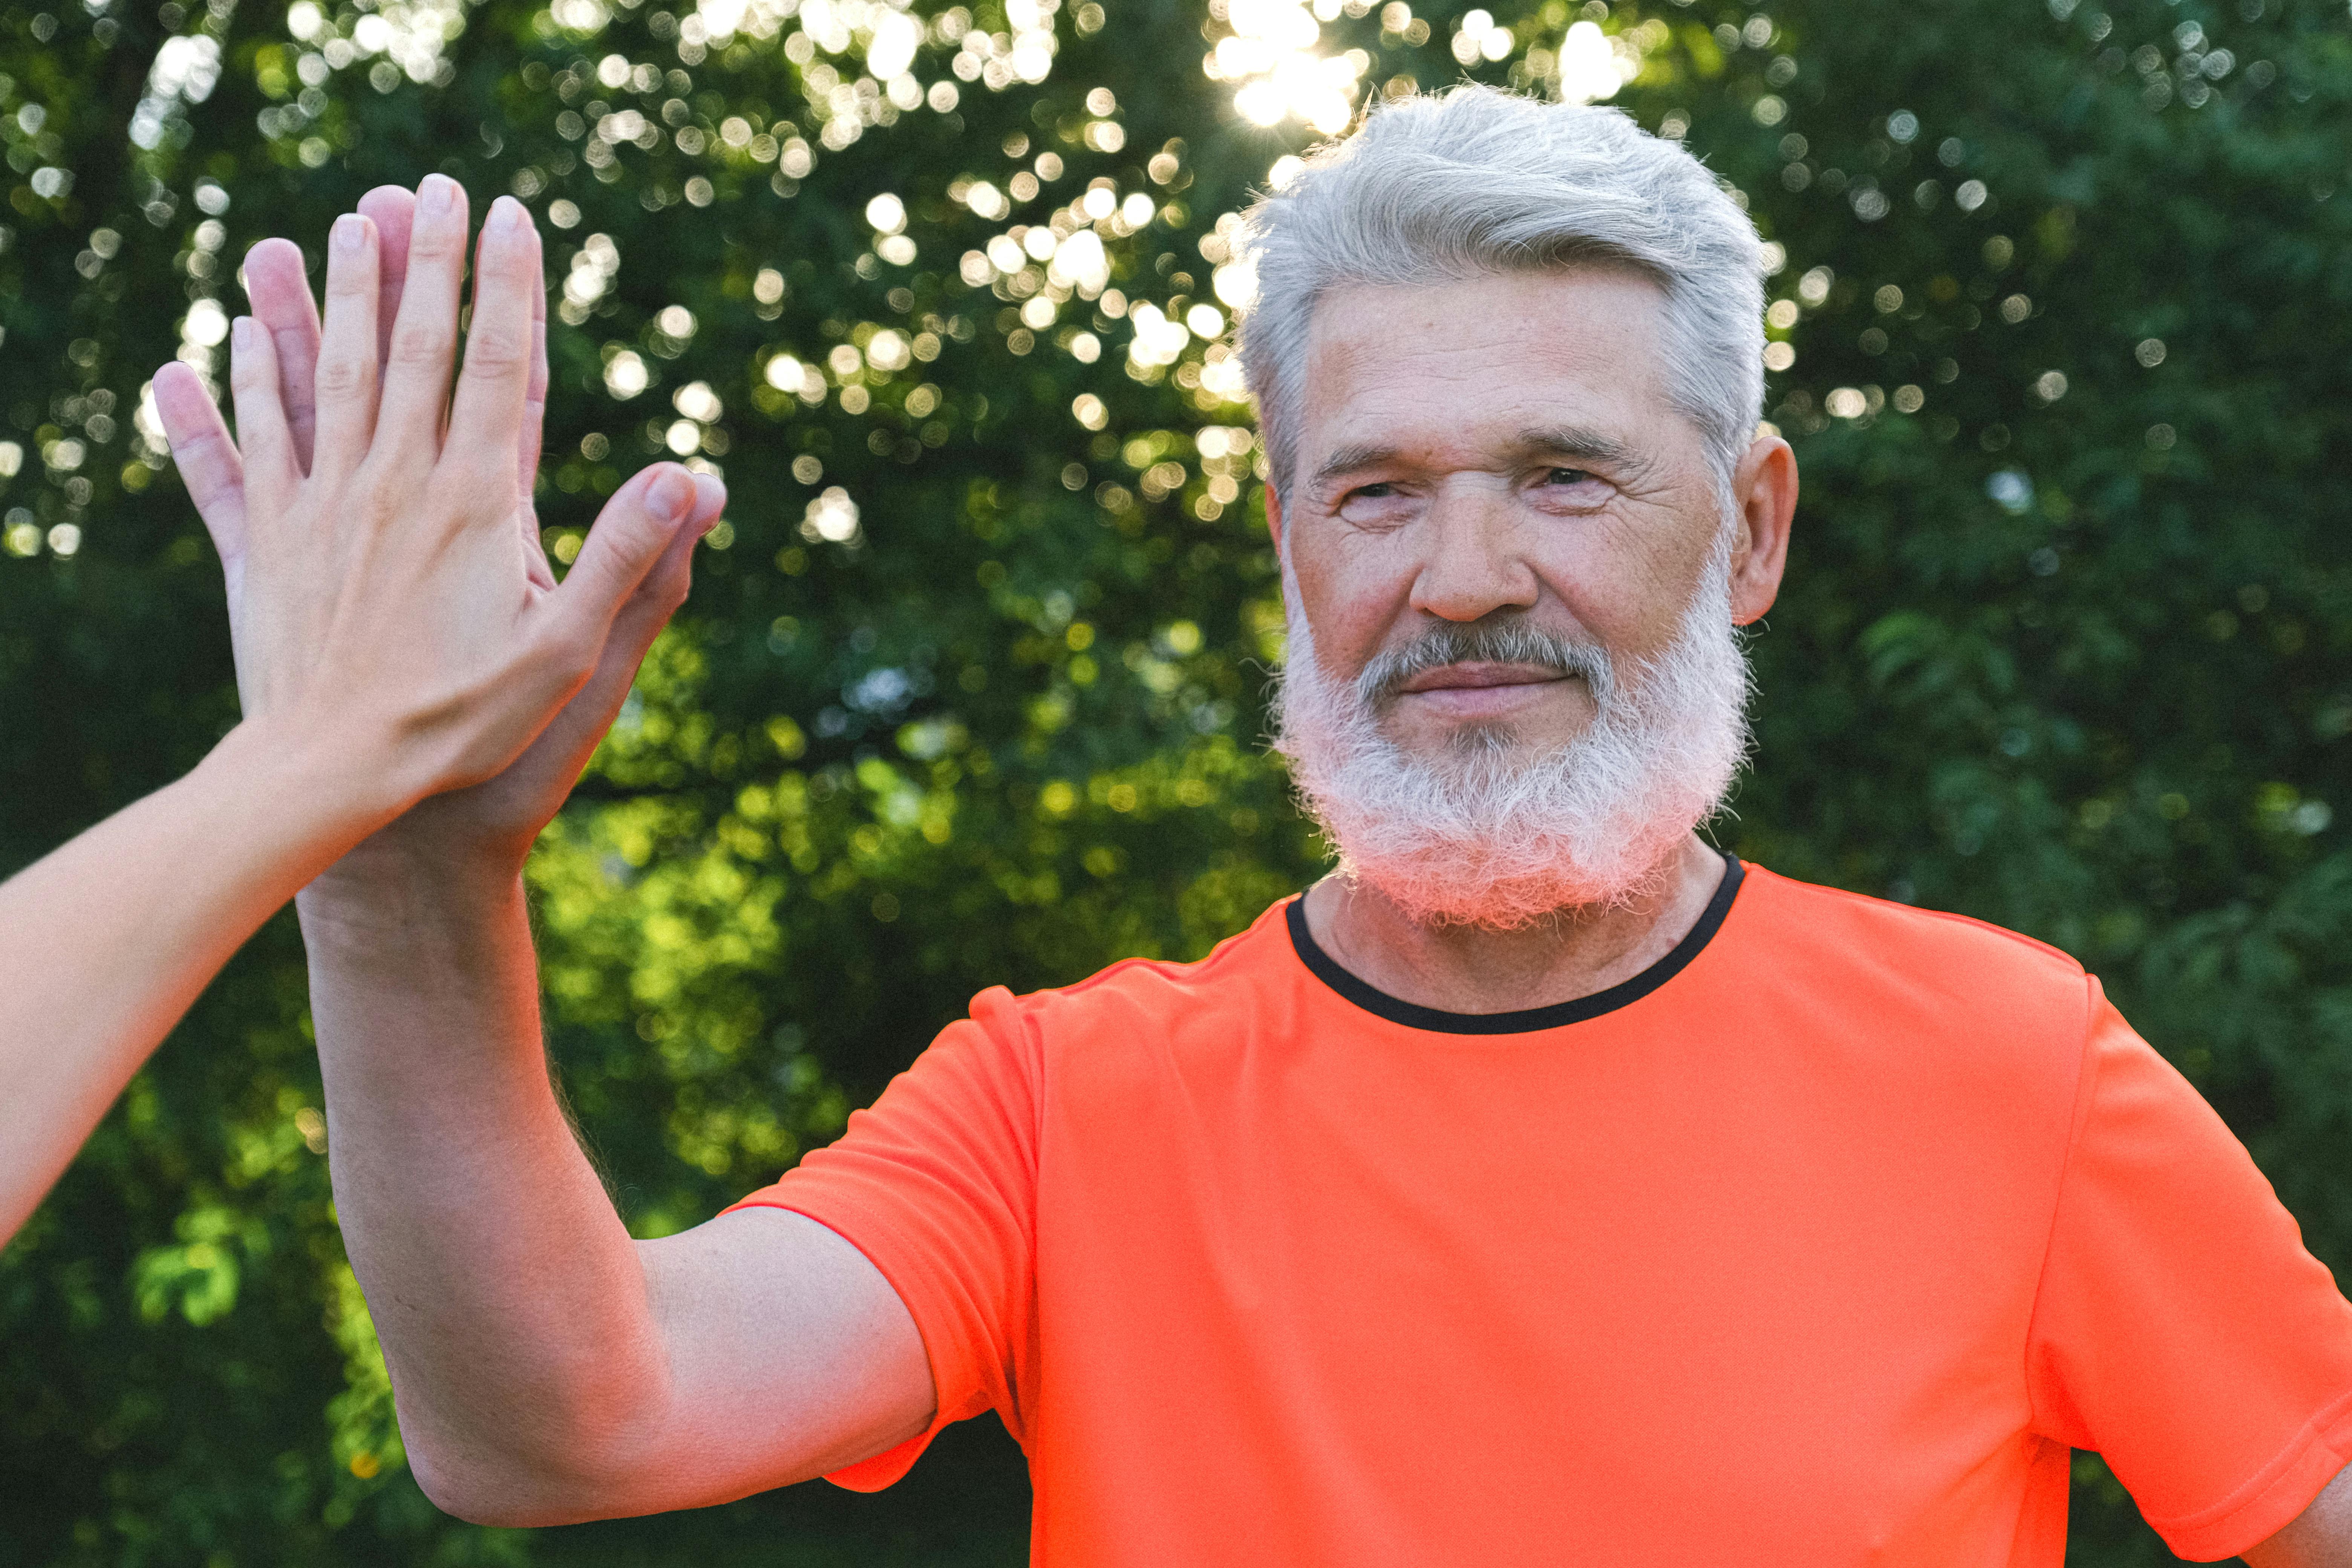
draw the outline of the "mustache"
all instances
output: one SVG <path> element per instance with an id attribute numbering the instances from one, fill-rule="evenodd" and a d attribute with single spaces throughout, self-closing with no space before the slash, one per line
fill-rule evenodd
<path id="1" fill-rule="evenodd" d="M 1613 663 L 1604 647 L 1547 633 L 1519 621 L 1486 626 L 1449 626 L 1428 632 L 1409 644 L 1375 656 L 1355 680 L 1358 700 L 1369 710 L 1378 711 L 1400 695 L 1403 684 L 1430 670 L 1464 663 L 1524 664 L 1585 679 L 1599 708 L 1607 710 L 1614 689 Z"/>

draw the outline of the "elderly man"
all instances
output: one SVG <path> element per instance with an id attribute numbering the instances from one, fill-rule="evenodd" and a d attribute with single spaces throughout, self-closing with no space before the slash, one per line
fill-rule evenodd
<path id="1" fill-rule="evenodd" d="M 1747 673 L 1735 630 L 1767 612 L 1781 574 L 1798 483 L 1789 447 L 1759 429 L 1762 303 L 1754 230 L 1692 157 L 1614 114 L 1467 90 L 1386 109 L 1254 214 L 1262 293 L 1244 345 L 1267 442 L 1291 637 L 1276 742 L 1341 856 L 1338 872 L 1192 965 L 1130 961 L 1058 992 L 985 992 L 832 1148 L 695 1231 L 634 1242 L 571 1134 L 543 1066 L 520 862 L 570 779 L 533 762 L 389 826 L 303 895 L 340 1214 L 383 1342 L 417 1479 L 454 1512 L 518 1525 L 702 1505 L 822 1473 L 858 1489 L 889 1484 L 943 1425 L 994 1408 L 1029 1453 L 1041 1564 L 2060 1563 L 2072 1448 L 2097 1448 L 2178 1552 L 2278 1565 L 2352 1561 L 2352 1312 L 2235 1139 L 2062 953 L 1987 926 L 1789 881 L 1698 839 L 1744 757 Z M 419 211 L 416 244 L 446 255 L 465 219 Z"/>

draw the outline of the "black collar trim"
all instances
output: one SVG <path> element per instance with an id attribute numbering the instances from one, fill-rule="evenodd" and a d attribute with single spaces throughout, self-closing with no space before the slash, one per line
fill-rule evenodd
<path id="1" fill-rule="evenodd" d="M 1669 952 L 1638 974 L 1598 993 L 1556 1005 L 1493 1014 L 1466 1014 L 1431 1008 L 1396 998 L 1372 986 L 1341 966 L 1318 946 L 1309 931 L 1301 897 L 1293 899 L 1285 912 L 1288 931 L 1298 957 L 1314 975 L 1348 1002 L 1389 1021 L 1414 1029 L 1465 1035 L 1503 1035 L 1544 1030 L 1587 1021 L 1630 1005 L 1658 989 L 1685 968 L 1709 942 L 1727 917 L 1746 869 L 1736 856 L 1722 850 L 1726 868 L 1717 888 L 1695 926 Z"/>

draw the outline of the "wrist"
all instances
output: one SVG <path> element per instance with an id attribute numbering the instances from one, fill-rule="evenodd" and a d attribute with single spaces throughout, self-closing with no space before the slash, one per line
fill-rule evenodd
<path id="1" fill-rule="evenodd" d="M 305 887 L 295 900 L 306 942 L 315 957 L 330 954 L 400 965 L 418 945 L 453 952 L 479 951 L 483 936 L 528 916 L 520 868 L 504 858 L 451 854 L 443 847 L 403 833 L 404 818 L 369 837 Z"/>
<path id="2" fill-rule="evenodd" d="M 449 810 L 450 795 L 427 795 L 402 774 L 397 746 L 390 736 L 369 737 L 347 718 L 339 729 L 271 713 L 239 725 L 214 755 L 244 772 L 266 773 L 269 781 L 253 794 L 289 803 L 298 813 L 332 818 L 332 848 L 296 897 L 306 934 L 314 942 L 347 931 L 379 942 L 401 930 L 460 926 L 478 919 L 497 918 L 519 894 L 519 878 L 529 843 L 515 847 L 470 830 L 465 813 Z"/>
<path id="3" fill-rule="evenodd" d="M 266 716 L 244 720 L 228 732 L 190 775 L 190 782 L 225 791 L 274 824 L 286 837 L 333 846 L 329 859 L 398 816 L 408 803 L 386 777 L 370 748 L 352 744 L 349 740 Z"/>
<path id="4" fill-rule="evenodd" d="M 461 814 L 446 810 L 446 796 L 423 799 L 358 843 L 305 889 L 306 905 L 328 906 L 353 900 L 370 904 L 391 900 L 422 909 L 438 907 L 456 912 L 500 906 L 518 889 L 529 847 L 468 831 Z"/>

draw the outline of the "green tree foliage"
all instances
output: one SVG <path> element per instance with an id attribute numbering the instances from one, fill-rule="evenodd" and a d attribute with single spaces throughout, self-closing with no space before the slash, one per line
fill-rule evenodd
<path id="1" fill-rule="evenodd" d="M 1671 0 L 1416 13 L 1399 3 L 710 0 L 683 15 L 655 0 L 92 1 L 0 16 L 0 867 L 14 867 L 189 765 L 236 718 L 215 566 L 141 402 L 151 367 L 172 353 L 216 375 L 237 255 L 271 233 L 310 247 L 368 185 L 441 170 L 541 215 L 556 293 L 543 521 L 559 560 L 626 471 L 666 452 L 721 468 L 736 499 L 689 604 L 533 868 L 553 1048 L 580 1115 L 641 1235 L 689 1226 L 824 1141 L 982 985 L 1066 983 L 1126 953 L 1195 956 L 1321 864 L 1256 741 L 1280 620 L 1255 449 L 1223 328 L 1242 290 L 1232 214 L 1370 95 L 1471 79 L 1613 100 L 1697 150 L 1745 198 L 1775 248 L 1769 417 L 1796 442 L 1807 481 L 1788 591 L 1759 638 L 1760 755 L 1726 841 L 1783 871 L 1998 920 L 2079 953 L 2248 1140 L 2325 1259 L 2352 1263 L 2352 866 L 2344 837 L 2352 562 L 2342 534 L 2352 247 L 2352 41 L 2341 6 L 2310 0 L 1729 5 Z M 58 1563 L 1019 1561 L 1024 1517 L 1002 1440 L 962 1435 L 883 1500 L 798 1490 L 691 1518 L 519 1535 L 443 1520 L 406 1479 L 381 1361 L 333 1226 L 296 936 L 280 921 L 211 990 L 0 1268 L 0 1558 Z M 2076 1561 L 2164 1561 L 2095 1458 L 2078 1463 Z"/>

